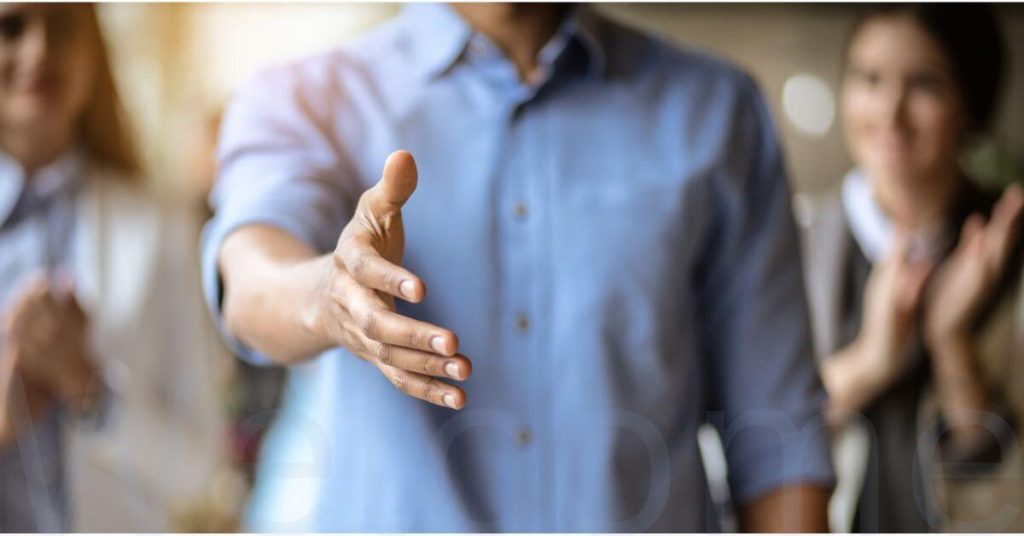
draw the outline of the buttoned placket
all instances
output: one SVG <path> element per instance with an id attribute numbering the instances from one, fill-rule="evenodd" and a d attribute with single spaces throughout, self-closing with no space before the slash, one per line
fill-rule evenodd
<path id="1" fill-rule="evenodd" d="M 527 479 L 523 486 L 528 492 L 535 530 L 554 525 L 555 517 L 551 485 L 553 455 L 545 448 L 552 443 L 551 400 L 543 395 L 557 390 L 556 379 L 549 374 L 551 360 L 548 313 L 552 306 L 550 235 L 554 219 L 550 202 L 550 193 L 555 181 L 550 127 L 552 123 L 551 113 L 556 111 L 547 108 L 545 91 L 554 81 L 556 63 L 565 47 L 567 37 L 550 43 L 540 52 L 537 76 L 528 84 L 517 80 L 516 103 L 512 121 L 522 153 L 521 176 L 513 177 L 507 211 L 511 226 L 521 237 L 521 244 L 524 249 L 520 290 L 514 297 L 514 329 L 522 343 L 524 363 L 528 363 L 529 384 L 533 393 L 523 422 L 516 434 L 516 440 L 527 461 Z"/>
<path id="2" fill-rule="evenodd" d="M 502 258 L 502 293 L 504 297 L 500 320 L 505 358 L 516 362 L 523 373 L 521 399 L 515 402 L 517 424 L 509 436 L 520 455 L 521 470 L 517 472 L 522 499 L 519 530 L 540 530 L 554 521 L 553 507 L 550 503 L 551 454 L 545 451 L 549 412 L 545 410 L 550 402 L 542 396 L 551 389 L 552 381 L 546 372 L 551 356 L 545 341 L 547 330 L 545 312 L 550 309 L 548 283 L 551 279 L 546 225 L 552 221 L 545 195 L 553 180 L 547 120 L 544 91 L 555 74 L 556 62 L 566 43 L 564 39 L 545 47 L 539 57 L 538 74 L 529 82 L 521 81 L 515 68 L 487 39 L 477 34 L 470 37 L 464 53 L 466 61 L 477 64 L 481 74 L 506 103 L 508 131 L 507 159 L 498 171 L 500 182 L 497 201 Z"/>
<path id="3" fill-rule="evenodd" d="M 544 449 L 545 413 L 546 370 L 549 359 L 542 338 L 544 319 L 544 282 L 548 280 L 543 223 L 548 220 L 542 193 L 551 179 L 545 151 L 543 106 L 536 97 L 543 84 L 529 85 L 517 81 L 514 90 L 509 96 L 510 155 L 514 158 L 504 170 L 499 203 L 506 269 L 502 329 L 506 334 L 508 358 L 522 364 L 524 393 L 520 402 L 519 423 L 511 435 L 521 456 L 522 470 L 519 474 L 523 493 L 523 512 L 532 512 L 529 518 L 523 518 L 523 529 L 534 530 L 550 525 L 545 490 L 549 461 Z"/>

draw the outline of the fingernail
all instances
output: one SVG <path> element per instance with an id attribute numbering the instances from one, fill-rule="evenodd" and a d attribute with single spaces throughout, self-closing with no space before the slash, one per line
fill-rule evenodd
<path id="1" fill-rule="evenodd" d="M 408 298 L 412 299 L 414 295 L 415 287 L 414 283 L 410 280 L 405 280 L 400 283 L 399 289 L 402 295 Z"/>
<path id="2" fill-rule="evenodd" d="M 433 350 L 438 353 L 445 354 L 447 353 L 447 349 L 443 337 L 439 336 L 436 336 L 432 338 L 430 343 Z"/>
<path id="3" fill-rule="evenodd" d="M 460 374 L 458 365 L 454 362 L 448 362 L 445 366 L 445 371 L 448 376 L 454 379 L 460 379 Z"/>
<path id="4" fill-rule="evenodd" d="M 444 404 L 452 409 L 456 409 L 455 400 L 454 396 L 450 394 L 444 394 L 443 397 Z"/>

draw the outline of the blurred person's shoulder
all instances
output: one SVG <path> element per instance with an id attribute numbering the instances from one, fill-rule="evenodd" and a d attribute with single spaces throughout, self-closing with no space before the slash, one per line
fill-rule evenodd
<path id="1" fill-rule="evenodd" d="M 758 93 L 757 85 L 751 75 L 738 65 L 712 51 L 686 41 L 671 41 L 668 37 L 646 30 L 631 27 L 603 15 L 590 14 L 599 21 L 595 24 L 603 42 L 611 74 L 630 79 L 647 81 L 661 85 L 670 90 L 685 90 L 703 98 L 718 96 L 747 96 Z"/>

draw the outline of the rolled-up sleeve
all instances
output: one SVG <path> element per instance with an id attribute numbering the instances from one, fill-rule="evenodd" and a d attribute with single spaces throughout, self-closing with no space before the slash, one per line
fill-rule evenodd
<path id="1" fill-rule="evenodd" d="M 823 417 L 825 394 L 815 368 L 796 231 L 791 215 L 785 170 L 770 115 L 753 82 L 744 77 L 719 171 L 712 176 L 708 189 L 713 221 L 698 275 L 704 343 L 709 355 L 710 393 L 708 421 L 719 430 L 725 449 L 731 493 L 739 505 L 781 486 L 800 483 L 834 484 L 828 436 Z"/>
<path id="2" fill-rule="evenodd" d="M 222 287 L 216 257 L 225 238 L 240 227 L 253 224 L 270 225 L 281 229 L 312 246 L 317 251 L 329 252 L 351 213 L 354 185 L 344 182 L 353 175 L 331 139 L 331 125 L 321 122 L 332 115 L 324 110 L 337 104 L 338 92 L 321 78 L 311 77 L 294 67 L 282 67 L 262 73 L 246 85 L 234 98 L 224 116 L 218 150 L 218 176 L 210 198 L 215 217 L 204 228 L 201 247 L 203 287 L 207 303 L 224 338 L 237 355 L 255 364 L 268 364 L 269 360 L 241 343 L 225 329 L 221 309 Z"/>

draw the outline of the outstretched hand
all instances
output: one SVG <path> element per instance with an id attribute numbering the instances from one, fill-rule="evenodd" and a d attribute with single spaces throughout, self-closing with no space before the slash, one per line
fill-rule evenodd
<path id="1" fill-rule="evenodd" d="M 353 217 L 343 230 L 319 290 L 321 301 L 310 324 L 334 341 L 377 367 L 394 386 L 408 395 L 439 405 L 460 409 L 465 403 L 465 394 L 462 389 L 436 378 L 464 381 L 471 374 L 472 366 L 468 358 L 457 353 L 459 343 L 455 334 L 450 330 L 395 313 L 394 298 L 416 303 L 423 299 L 426 289 L 420 278 L 401 266 L 404 248 L 404 232 L 401 209 L 417 187 L 416 163 L 408 152 L 398 151 L 388 156 L 380 181 L 362 195 Z"/>

